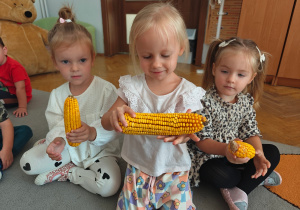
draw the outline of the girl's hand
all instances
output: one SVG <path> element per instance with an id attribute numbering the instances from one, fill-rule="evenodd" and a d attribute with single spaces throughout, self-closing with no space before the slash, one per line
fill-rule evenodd
<path id="1" fill-rule="evenodd" d="M 123 126 L 127 127 L 128 126 L 126 121 L 124 115 L 126 112 L 132 117 L 134 117 L 136 116 L 134 111 L 129 107 L 127 105 L 123 105 L 119 107 L 118 107 L 114 110 L 111 112 L 110 121 L 111 125 L 116 132 L 122 132 L 122 129 L 119 124 L 119 119 L 123 125 Z"/>
<path id="2" fill-rule="evenodd" d="M 19 108 L 12 113 L 17 117 L 23 117 L 28 115 L 27 110 L 27 108 L 23 107 L 21 107 Z"/>
<path id="3" fill-rule="evenodd" d="M 255 166 L 256 170 L 256 173 L 250 177 L 256 179 L 261 176 L 265 176 L 265 175 L 270 167 L 271 166 L 270 162 L 266 159 L 263 153 L 263 151 L 259 150 L 257 150 L 254 159 L 253 157 L 253 162 Z"/>
<path id="4" fill-rule="evenodd" d="M 61 154 L 66 144 L 64 139 L 60 137 L 57 137 L 49 144 L 46 150 L 46 152 L 51 159 L 53 160 L 60 161 L 62 159 Z"/>
<path id="5" fill-rule="evenodd" d="M 229 144 L 227 144 L 227 146 L 225 148 L 225 155 L 228 161 L 234 164 L 242 164 L 247 163 L 250 159 L 247 157 L 243 158 L 239 158 L 235 156 L 235 155 L 231 153 L 229 148 Z"/>
<path id="6" fill-rule="evenodd" d="M 200 141 L 200 139 L 194 134 L 184 134 L 186 135 L 172 136 L 157 136 L 157 139 L 163 139 L 164 142 L 173 142 L 173 145 L 182 144 L 186 143 L 187 142 L 191 139 L 196 142 Z"/>
<path id="7" fill-rule="evenodd" d="M 90 126 L 83 122 L 81 122 L 81 127 L 77 129 L 73 130 L 71 130 L 71 132 L 66 134 L 66 137 L 70 142 L 75 143 L 81 143 L 88 140 L 90 141 L 94 141 L 95 140 L 97 135 L 96 130 L 94 127 L 90 127 Z"/>

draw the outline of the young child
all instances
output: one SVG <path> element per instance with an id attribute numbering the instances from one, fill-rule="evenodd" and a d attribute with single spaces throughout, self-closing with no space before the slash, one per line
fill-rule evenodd
<path id="1" fill-rule="evenodd" d="M 10 119 L 9 118 L 8 113 L 3 104 L 0 101 L 0 180 L 2 177 L 2 170 L 4 170 L 10 167 L 10 166 L 13 162 L 13 157 L 20 153 L 20 152 L 25 145 L 31 138 L 33 134 L 31 128 L 25 125 L 17 126 L 13 127 L 13 125 Z"/>
<path id="2" fill-rule="evenodd" d="M 119 81 L 118 99 L 108 112 L 104 115 L 101 122 L 104 128 L 108 130 L 122 131 L 118 123 L 118 119 L 127 127 L 124 115 L 125 111 L 134 117 L 136 112 L 143 113 L 174 113 L 185 112 L 189 109 L 195 111 L 201 107 L 200 99 L 206 93 L 203 89 L 176 75 L 174 71 L 176 69 L 178 56 L 190 50 L 184 22 L 178 11 L 170 3 L 155 3 L 147 6 L 138 13 L 133 22 L 130 34 L 130 50 L 134 63 L 138 60 L 143 73 L 135 76 L 122 76 Z M 156 136 L 144 135 L 125 135 L 121 154 L 124 160 L 128 163 L 124 181 L 124 186 L 118 200 L 117 209 L 191 209 L 195 209 L 192 199 L 188 178 L 191 161 L 185 144 L 175 145 L 158 140 Z M 188 137 L 183 136 L 174 137 L 180 140 Z"/>
<path id="3" fill-rule="evenodd" d="M 282 182 L 280 175 L 274 171 L 280 160 L 280 153 L 275 145 L 267 144 L 262 145 L 260 139 L 261 135 L 257 126 L 256 115 L 253 105 L 257 105 L 258 100 L 263 91 L 266 67 L 266 57 L 259 49 L 254 41 L 238 38 L 233 38 L 225 41 L 217 40 L 212 43 L 208 51 L 203 82 L 204 89 L 208 90 L 202 101 L 203 108 L 199 113 L 207 118 L 208 124 L 197 135 L 201 140 L 195 143 L 192 141 L 188 141 L 188 147 L 192 162 L 190 177 L 191 186 L 199 186 L 199 182 L 202 181 L 221 189 L 221 193 L 231 209 L 247 209 L 248 203 L 248 194 L 260 184 L 269 185 L 278 185 Z M 231 154 L 228 149 L 228 142 L 235 139 L 242 140 L 252 145 L 256 150 L 256 154 L 253 159 L 245 158 L 238 158 Z"/>
<path id="4" fill-rule="evenodd" d="M 90 192 L 105 197 L 113 195 L 118 191 L 121 181 L 120 169 L 118 165 L 116 157 L 118 157 L 120 152 L 120 143 L 119 138 L 123 135 L 118 135 L 114 132 L 110 132 L 103 129 L 101 125 L 101 116 L 108 111 L 117 98 L 116 89 L 112 84 L 98 77 L 91 74 L 91 69 L 95 58 L 95 54 L 90 33 L 81 25 L 75 23 L 71 7 L 62 7 L 59 12 L 59 19 L 55 26 L 49 32 L 48 37 L 52 56 L 54 64 L 61 74 L 68 82 L 55 89 L 51 92 L 46 112 L 46 118 L 48 123 L 49 129 L 46 139 L 41 141 L 35 146 L 24 154 L 20 161 L 21 167 L 26 174 L 31 175 L 39 174 L 35 180 L 35 184 L 42 185 L 56 180 L 61 181 L 69 181 L 75 184 L 78 184 Z M 66 134 L 64 124 L 64 101 L 70 95 L 72 95 L 78 100 L 82 125 L 81 127 Z M 82 143 L 76 147 L 70 146 L 66 139 L 74 143 Z"/>
<path id="5" fill-rule="evenodd" d="M 7 49 L 0 36 L 0 100 L 6 108 L 19 106 L 13 113 L 17 117 L 23 117 L 27 115 L 27 103 L 31 100 L 32 96 L 32 89 L 29 77 L 24 67 L 20 63 L 13 59 L 7 56 Z"/>

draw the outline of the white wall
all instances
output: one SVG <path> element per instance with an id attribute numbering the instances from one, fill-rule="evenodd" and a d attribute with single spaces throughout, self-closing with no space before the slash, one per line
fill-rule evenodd
<path id="1" fill-rule="evenodd" d="M 73 11 L 76 15 L 76 19 L 90 24 L 94 26 L 96 30 L 96 52 L 99 53 L 104 53 L 104 48 L 103 27 L 102 22 L 101 1 L 99 0 L 90 0 L 86 1 L 80 0 L 36 0 L 35 5 L 37 12 L 37 20 L 43 17 L 43 12 L 41 7 L 40 4 L 46 3 L 47 8 L 49 17 L 58 17 L 58 12 L 60 8 L 64 5 L 69 5 L 73 7 Z"/>

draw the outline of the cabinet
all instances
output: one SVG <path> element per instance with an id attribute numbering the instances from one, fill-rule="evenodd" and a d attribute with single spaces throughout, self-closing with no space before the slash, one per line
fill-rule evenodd
<path id="1" fill-rule="evenodd" d="M 296 87 L 300 87 L 300 31 L 300 3 L 298 0 L 295 4 L 293 15 L 291 21 L 290 27 L 288 33 L 285 46 L 283 52 L 281 62 L 279 66 L 278 74 L 274 84 L 277 85 L 291 86 Z"/>
<path id="2" fill-rule="evenodd" d="M 252 39 L 257 43 L 261 50 L 271 53 L 267 74 L 266 82 L 275 85 L 280 85 L 296 87 L 300 87 L 300 35 L 299 37 L 300 29 L 299 27 L 300 23 L 300 2 L 296 0 L 243 0 L 238 30 L 238 36 L 244 38 Z"/>

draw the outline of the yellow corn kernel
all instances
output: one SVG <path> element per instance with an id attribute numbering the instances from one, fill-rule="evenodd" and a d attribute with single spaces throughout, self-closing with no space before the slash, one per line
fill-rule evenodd
<path id="1" fill-rule="evenodd" d="M 68 133 L 72 131 L 70 130 L 74 130 L 81 127 L 81 123 L 80 116 L 78 101 L 77 100 L 74 96 L 71 95 L 67 97 L 64 103 L 64 116 L 65 132 Z M 68 141 L 69 145 L 75 147 L 81 144 L 79 143 L 73 143 Z"/>
<path id="2" fill-rule="evenodd" d="M 236 141 L 232 140 L 234 141 L 230 141 L 229 145 L 229 149 L 232 154 L 239 158 L 243 158 L 247 157 L 251 159 L 255 156 L 255 150 L 253 146 L 252 145 L 242 141 Z"/>
<path id="3" fill-rule="evenodd" d="M 128 126 L 124 127 L 120 121 L 119 124 L 125 134 L 140 135 L 177 135 L 190 134 L 195 133 L 199 131 L 203 128 L 206 121 L 206 118 L 201 115 L 194 113 L 136 113 L 136 117 L 132 118 L 128 113 L 125 113 L 124 116 L 126 120 Z"/>

